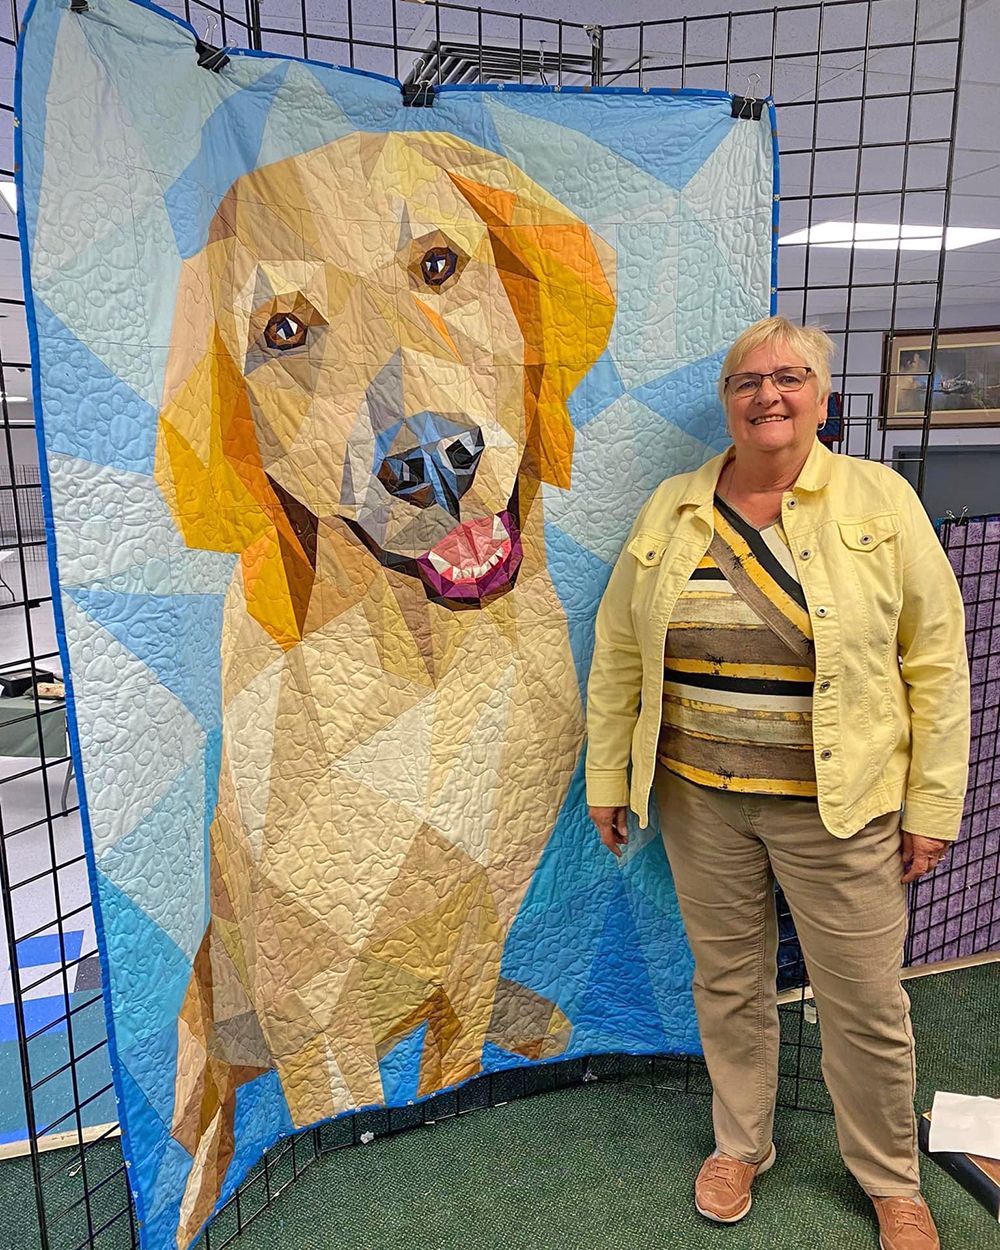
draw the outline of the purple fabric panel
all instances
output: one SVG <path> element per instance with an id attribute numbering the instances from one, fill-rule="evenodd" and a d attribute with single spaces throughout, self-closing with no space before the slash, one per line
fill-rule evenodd
<path id="1" fill-rule="evenodd" d="M 959 581 L 966 607 L 968 648 L 972 683 L 972 714 L 970 776 L 961 836 L 939 871 L 921 880 L 911 892 L 911 922 L 907 956 L 908 964 L 937 962 L 1000 948 L 1000 583 L 1000 516 L 944 525 L 940 536 Z"/>

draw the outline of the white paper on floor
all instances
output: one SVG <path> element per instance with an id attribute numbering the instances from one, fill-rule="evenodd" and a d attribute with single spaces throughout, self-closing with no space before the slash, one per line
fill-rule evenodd
<path id="1" fill-rule="evenodd" d="M 983 1096 L 972 1096 L 942 1091 L 937 1091 L 933 1102 L 928 1147 L 932 1151 L 955 1151 L 1000 1159 L 1000 1099 Z"/>

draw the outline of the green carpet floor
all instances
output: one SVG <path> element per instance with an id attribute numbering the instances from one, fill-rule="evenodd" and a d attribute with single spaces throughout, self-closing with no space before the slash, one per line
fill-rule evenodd
<path id="1" fill-rule="evenodd" d="M 694 1174 L 711 1145 L 708 1099 L 631 1080 L 591 1083 L 471 1114 L 326 1156 L 308 1168 L 240 1237 L 233 1250 L 610 1250 L 660 1250 L 664 1248 L 875 1250 L 877 1237 L 869 1203 L 839 1162 L 832 1117 L 780 1109 L 775 1130 L 779 1161 L 756 1186 L 753 1212 L 737 1227 L 714 1226 L 695 1214 L 689 1197 Z M 995 964 L 909 982 L 918 1051 L 918 1106 L 929 1106 L 935 1089 L 1000 1095 L 1000 965 Z M 922 1160 L 924 1187 L 938 1221 L 944 1250 L 983 1250 L 1000 1245 L 998 1224 L 970 1195 L 935 1165 Z M 3 1250 L 36 1250 L 40 1242 L 31 1224 L 30 1178 L 25 1162 L 0 1163 L 0 1224 Z M 119 1250 L 130 1242 L 121 1220 L 96 1241 L 97 1250 Z M 71 1250 L 80 1243 L 61 1224 L 51 1250 Z M 92 1152 L 94 1168 L 114 1166 L 115 1146 Z"/>

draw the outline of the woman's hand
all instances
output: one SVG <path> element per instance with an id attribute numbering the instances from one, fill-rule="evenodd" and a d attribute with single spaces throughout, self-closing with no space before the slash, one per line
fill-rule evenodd
<path id="1" fill-rule="evenodd" d="M 628 841 L 627 826 L 627 807 L 597 807 L 591 806 L 588 810 L 591 819 L 599 831 L 601 841 L 615 857 L 620 857 Z"/>
<path id="2" fill-rule="evenodd" d="M 935 868 L 947 852 L 950 842 L 912 834 L 903 829 L 902 834 L 902 855 L 904 874 L 901 878 L 903 884 L 912 882 Z"/>

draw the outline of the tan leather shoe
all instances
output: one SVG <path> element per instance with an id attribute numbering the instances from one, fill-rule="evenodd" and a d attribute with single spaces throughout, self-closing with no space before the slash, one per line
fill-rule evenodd
<path id="1" fill-rule="evenodd" d="M 940 1250 L 940 1241 L 930 1210 L 922 1196 L 918 1195 L 914 1198 L 898 1197 L 873 1197 L 872 1201 L 879 1221 L 881 1250 Z"/>
<path id="2" fill-rule="evenodd" d="M 716 1222 L 730 1224 L 741 1220 L 749 1211 L 752 1204 L 751 1187 L 756 1176 L 770 1169 L 777 1157 L 773 1142 L 767 1155 L 760 1163 L 748 1163 L 717 1152 L 707 1158 L 695 1181 L 695 1205 L 700 1214 Z M 886 1250 L 896 1250 L 893 1246 Z"/>

